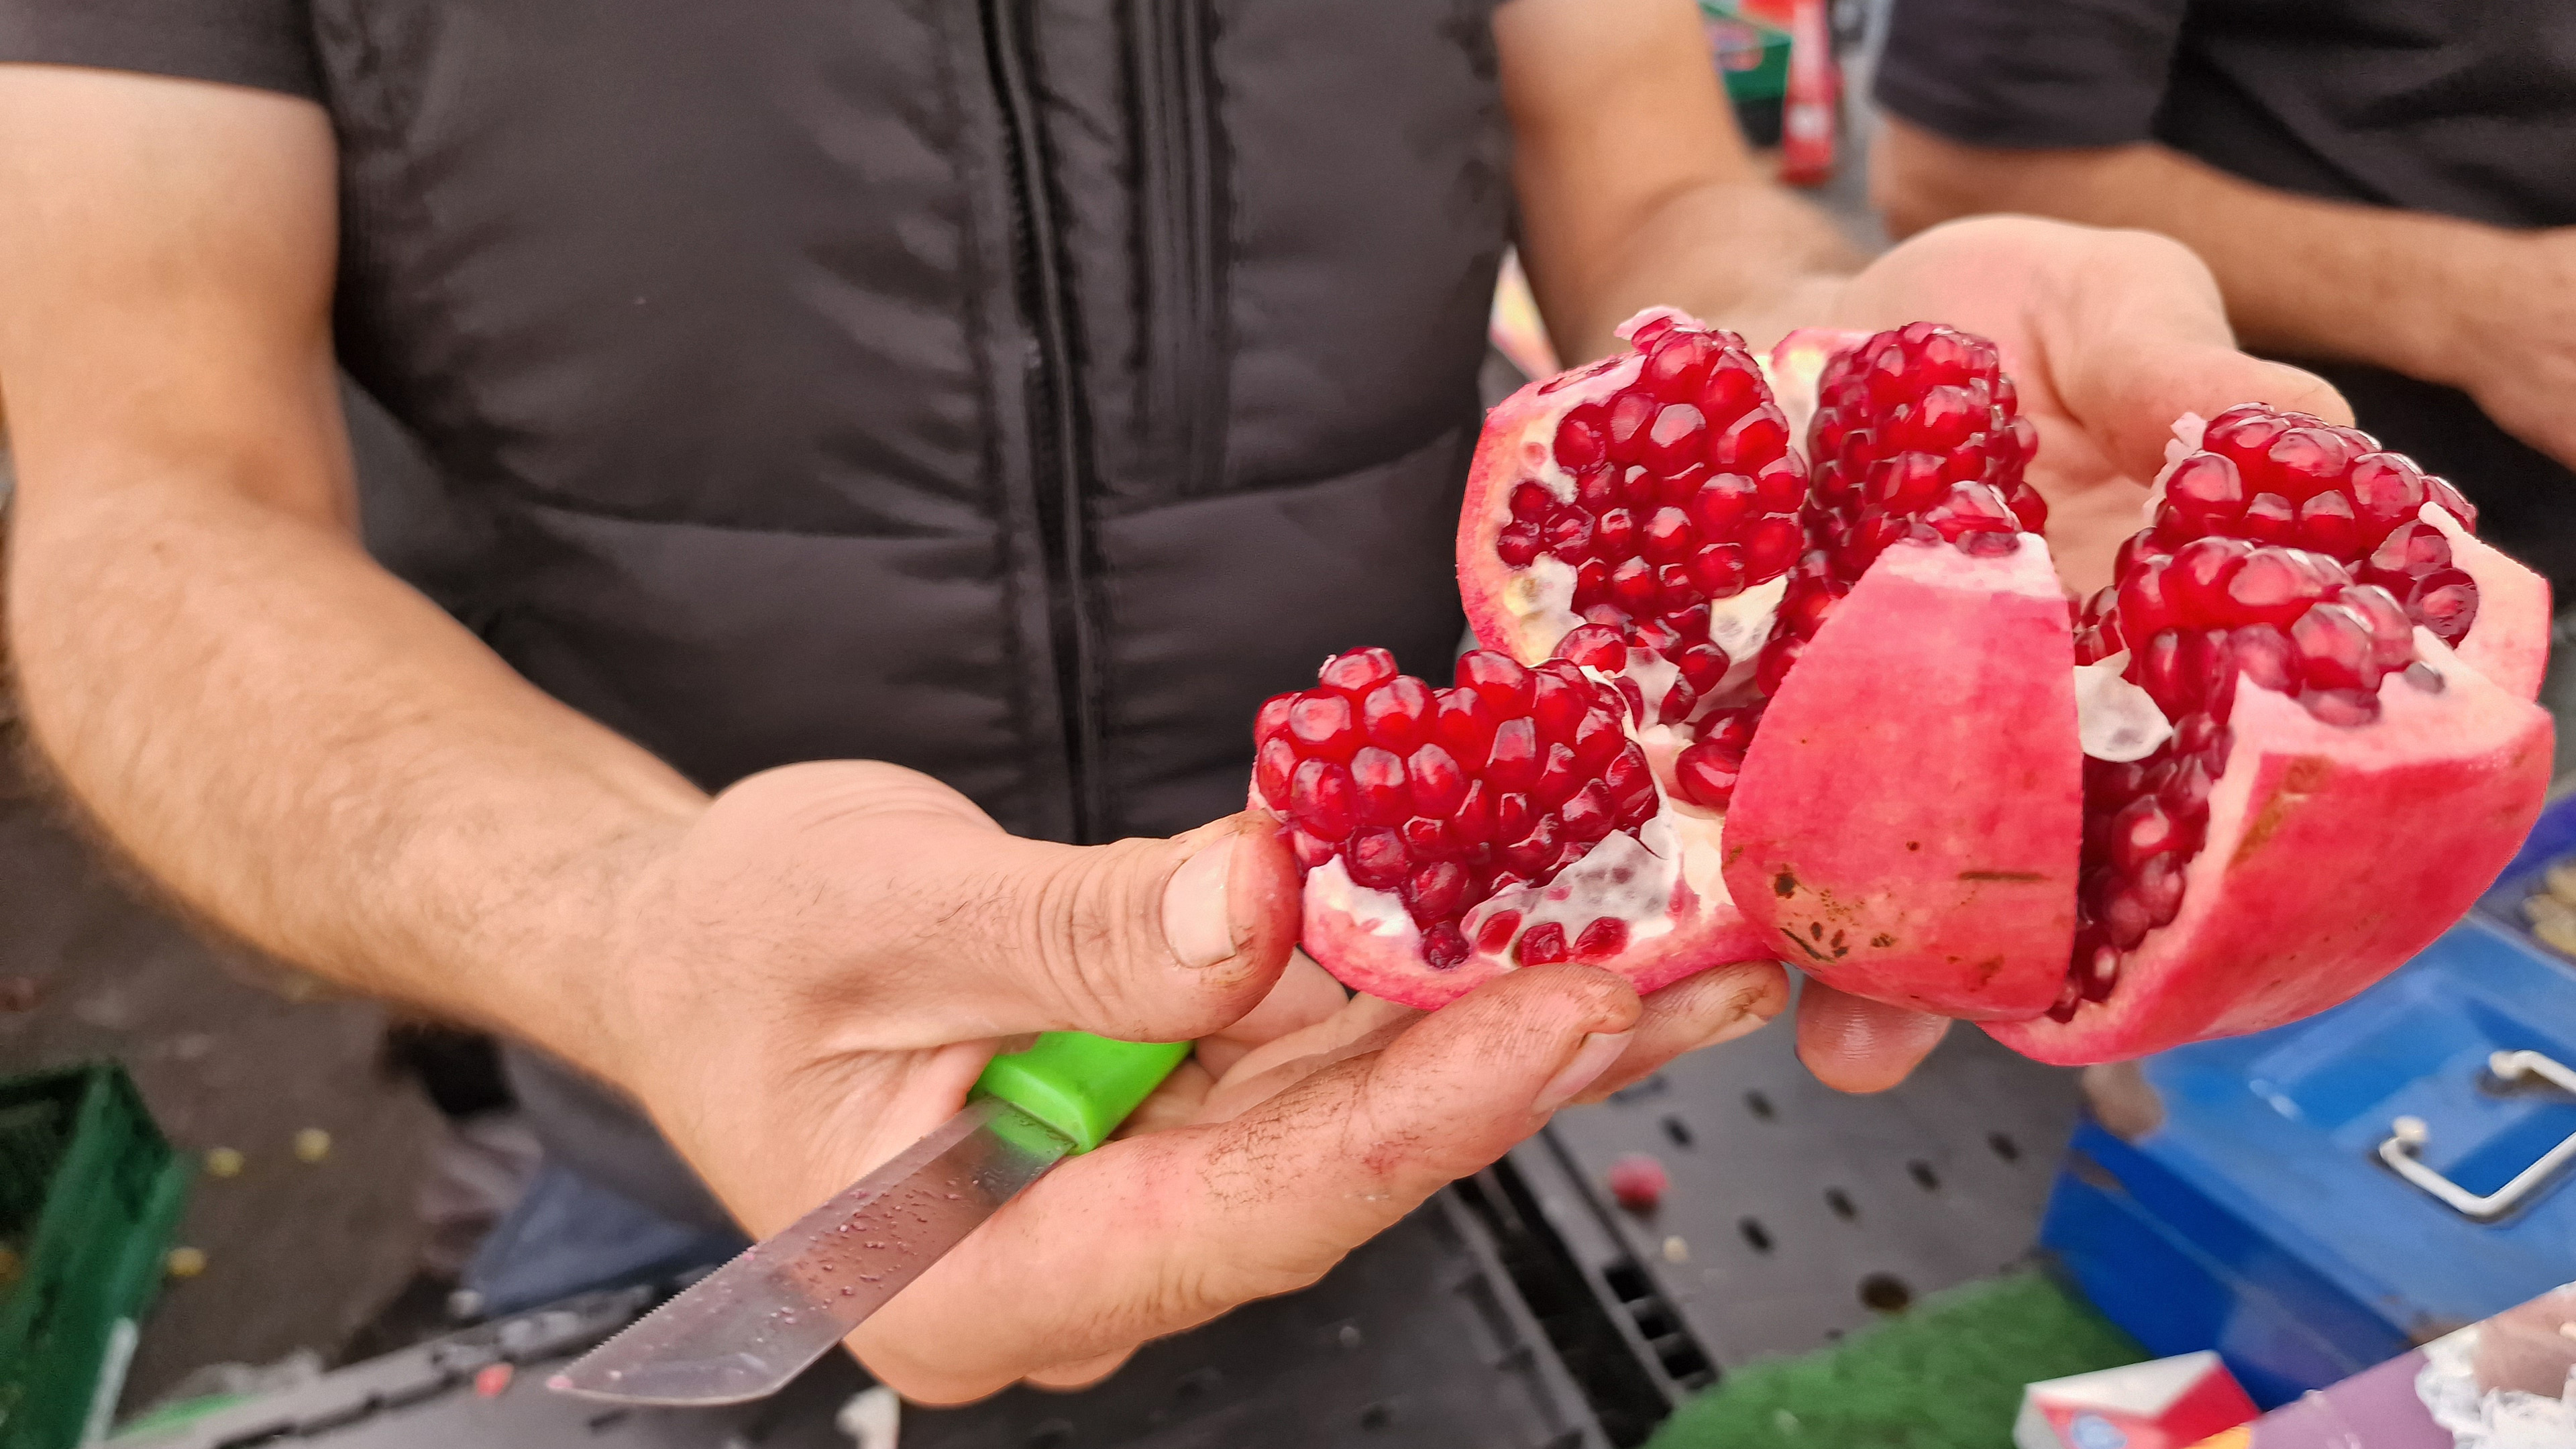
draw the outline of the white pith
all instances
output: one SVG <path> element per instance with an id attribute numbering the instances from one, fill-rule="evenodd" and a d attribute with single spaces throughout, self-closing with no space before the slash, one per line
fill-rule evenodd
<path id="1" fill-rule="evenodd" d="M 2151 756 L 2173 734 L 2173 727 L 2144 688 L 2121 677 L 2131 655 L 2123 650 L 2094 663 L 2074 667 L 2079 738 L 2084 755 L 2111 762 L 2131 762 Z"/>

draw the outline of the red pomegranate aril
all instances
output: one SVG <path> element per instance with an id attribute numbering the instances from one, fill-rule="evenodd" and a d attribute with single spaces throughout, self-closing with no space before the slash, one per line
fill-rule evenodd
<path id="1" fill-rule="evenodd" d="M 1708 464 L 1719 470 L 1740 472 L 1757 469 L 1786 455 L 1788 444 L 1788 431 L 1785 418 L 1774 408 L 1766 406 L 1742 415 L 1711 441 L 1707 451 Z"/>
<path id="2" fill-rule="evenodd" d="M 1457 808 L 1451 813 L 1448 824 L 1463 850 L 1490 844 L 1496 839 L 1495 800 L 1500 791 L 1490 790 L 1482 780 L 1470 783 Z"/>
<path id="3" fill-rule="evenodd" d="M 2297 504 L 2340 481 L 2358 451 L 2335 432 L 2320 427 L 2295 427 L 2284 432 L 2266 453 L 2265 484 Z"/>
<path id="4" fill-rule="evenodd" d="M 1456 684 L 1472 689 L 1492 706 L 1497 715 L 1517 712 L 1526 708 L 1530 700 L 1531 676 L 1528 670 L 1507 655 L 1494 650 L 1478 649 L 1462 655 L 1456 667 Z"/>
<path id="5" fill-rule="evenodd" d="M 2471 535 L 2476 533 L 2477 511 L 2451 483 L 2441 477 L 2427 476 L 2425 482 L 2428 499 L 2448 511 Z"/>
<path id="6" fill-rule="evenodd" d="M 2226 586 L 2254 549 L 2242 540 L 2220 536 L 2196 538 L 2178 547 L 2163 574 L 2164 589 L 2178 622 L 2199 625 L 2227 622 L 2231 611 Z"/>
<path id="7" fill-rule="evenodd" d="M 1563 841 L 1555 817 L 1538 813 L 1531 823 L 1526 834 L 1499 847 L 1501 858 L 1510 868 L 1535 879 L 1556 864 Z"/>
<path id="8" fill-rule="evenodd" d="M 1558 508 L 1558 501 L 1555 495 L 1543 485 L 1533 481 L 1525 481 L 1515 485 L 1509 494 L 1508 505 L 1510 513 L 1516 521 L 1532 524 L 1541 524 Z"/>
<path id="9" fill-rule="evenodd" d="M 2380 701 L 2375 691 L 2360 689 L 2329 689 L 2311 688 L 2300 695 L 2300 703 L 2314 716 L 2325 723 L 2345 727 L 2359 727 L 2375 722 L 2381 715 Z"/>
<path id="10" fill-rule="evenodd" d="M 1742 542 L 1744 565 L 1748 582 L 1765 582 L 1785 571 L 1805 549 L 1805 532 L 1795 519 L 1773 515 L 1758 519 L 1743 531 Z"/>
<path id="11" fill-rule="evenodd" d="M 1285 727 L 1289 713 L 1299 696 L 1295 691 L 1269 697 L 1257 711 L 1253 737 L 1257 743 L 1269 739 Z"/>
<path id="12" fill-rule="evenodd" d="M 1360 701 L 1361 729 L 1368 742 L 1401 755 L 1408 754 L 1429 736 L 1435 703 L 1431 689 L 1422 681 L 1405 675 L 1375 687 Z"/>
<path id="13" fill-rule="evenodd" d="M 2290 629 L 2290 639 L 2298 654 L 2301 680 L 2313 689 L 2375 689 L 2383 667 L 2376 662 L 2371 631 L 2358 615 L 2338 604 L 2320 603 L 2310 607 Z"/>
<path id="14" fill-rule="evenodd" d="M 1691 579 L 1709 598 L 1728 599 L 1741 592 L 1745 586 L 1747 569 L 1743 549 L 1737 544 L 1724 543 L 1705 546 L 1693 553 L 1685 566 Z"/>
<path id="15" fill-rule="evenodd" d="M 1518 841 L 1526 836 L 1533 826 L 1537 813 L 1529 797 L 1517 791 L 1505 791 L 1495 796 L 1494 817 L 1491 838 L 1497 843 Z"/>
<path id="16" fill-rule="evenodd" d="M 1465 870 L 1454 862 L 1438 861 L 1415 870 L 1406 878 L 1401 895 L 1417 923 L 1426 923 L 1454 918 L 1465 905 L 1469 879 Z"/>
<path id="17" fill-rule="evenodd" d="M 1547 745 L 1537 776 L 1531 787 L 1532 798 L 1543 808 L 1552 809 L 1561 804 L 1583 784 L 1588 775 L 1579 766 L 1573 748 L 1568 744 L 1560 742 Z"/>
<path id="18" fill-rule="evenodd" d="M 1426 963 L 1438 970 L 1454 969 L 1472 954 L 1472 948 L 1456 923 L 1442 919 L 1424 930 L 1422 950 Z"/>
<path id="19" fill-rule="evenodd" d="M 1597 779 L 1585 783 L 1559 807 L 1559 815 L 1567 838 L 1588 844 L 1606 837 L 1619 823 L 1616 809 L 1605 786 Z"/>
<path id="20" fill-rule="evenodd" d="M 1350 701 L 1339 694 L 1316 692 L 1299 696 L 1289 709 L 1286 729 L 1303 757 L 1347 761 L 1360 744 L 1360 733 Z"/>
<path id="21" fill-rule="evenodd" d="M 2338 592 L 2337 601 L 2360 617 L 2372 635 L 2375 662 L 2384 670 L 2405 668 L 2415 657 L 2411 620 L 2403 605 L 2385 589 L 2375 585 L 2357 583 Z"/>
<path id="22" fill-rule="evenodd" d="M 2392 453 L 2371 453 L 2357 460 L 2346 482 L 2357 520 L 2370 534 L 2381 535 L 2403 522 L 2416 519 L 2427 495 L 2423 473 L 2408 460 Z"/>
<path id="23" fill-rule="evenodd" d="M 1414 813 L 1414 800 L 1402 760 L 1391 752 L 1371 745 L 1355 753 L 1350 768 L 1361 819 L 1367 823 L 1392 826 L 1401 824 Z"/>
<path id="24" fill-rule="evenodd" d="M 1691 496 L 1684 508 L 1689 520 L 1710 537 L 1724 537 L 1753 512 L 1758 502 L 1756 482 L 1743 474 L 1723 473 L 1708 479 Z"/>
<path id="25" fill-rule="evenodd" d="M 2124 575 L 2118 586 L 2118 606 L 2123 636 L 2133 640 L 2149 637 L 2180 622 L 2165 584 L 2165 575 L 2170 565 L 2167 559 L 2152 556 Z"/>
<path id="26" fill-rule="evenodd" d="M 2290 549 L 2267 547 L 2256 549 L 2231 576 L 2226 587 L 2227 613 L 2242 622 L 2290 625 L 2310 606 L 2330 593 L 2336 582 Z M 2124 593 L 2122 615 L 2124 629 L 2131 627 Z"/>
<path id="27" fill-rule="evenodd" d="M 1356 701 L 1379 685 L 1395 678 L 1397 674 L 1397 665 L 1391 651 L 1373 647 L 1346 652 L 1328 661 L 1319 672 L 1319 683 Z"/>
<path id="28" fill-rule="evenodd" d="M 1620 395 L 1610 404 L 1607 434 L 1607 457 L 1613 463 L 1623 466 L 1641 463 L 1646 444 L 1646 431 L 1658 409 L 1657 401 L 1650 393 L 1628 392 Z"/>
<path id="29" fill-rule="evenodd" d="M 1286 738 L 1274 733 L 1259 748 L 1256 758 L 1256 784 L 1265 798 L 1276 801 L 1287 797 L 1292 779 L 1300 763 L 1294 745 Z"/>
<path id="30" fill-rule="evenodd" d="M 1289 842 L 1294 856 L 1302 870 L 1311 870 L 1319 868 L 1332 858 L 1339 847 L 1339 840 L 1324 840 L 1300 826 L 1292 826 L 1288 832 Z"/>
<path id="31" fill-rule="evenodd" d="M 2258 494 L 2250 501 L 2237 526 L 2243 536 L 2265 543 L 2294 545 L 2298 540 L 2296 507 L 2283 495 L 2267 492 Z"/>
<path id="32" fill-rule="evenodd" d="M 1618 754 L 1627 740 L 1618 720 L 1609 710 L 1596 706 L 1588 712 L 1577 728 L 1571 742 L 1578 769 L 1586 779 L 1597 777 Z"/>
<path id="33" fill-rule="evenodd" d="M 1577 505 L 1595 515 L 1616 505 L 1618 501 L 1621 469 L 1607 464 L 1581 472 L 1577 478 Z"/>
<path id="34" fill-rule="evenodd" d="M 2130 802 L 2113 817 L 2109 842 L 2111 863 L 2122 872 L 2134 872 L 2149 858 L 2180 848 L 2180 835 L 2173 818 L 2156 799 L 2148 797 Z"/>
<path id="35" fill-rule="evenodd" d="M 1634 551 L 1637 528 L 1635 516 L 1629 509 L 1623 507 L 1606 510 L 1595 522 L 1592 539 L 1594 555 L 1604 558 L 1623 558 Z"/>
<path id="36" fill-rule="evenodd" d="M 1641 375 L 1641 382 L 1658 397 L 1679 400 L 1694 397 L 1706 379 L 1712 365 L 1722 354 L 1722 348 L 1705 333 L 1684 331 L 1669 334 L 1653 346 Z"/>
<path id="37" fill-rule="evenodd" d="M 1681 675 L 1698 695 L 1705 697 L 1716 690 L 1730 670 L 1732 662 L 1723 650 L 1712 643 L 1691 643 L 1672 652 L 1670 656 Z"/>
<path id="38" fill-rule="evenodd" d="M 1307 758 L 1300 764 L 1291 781 L 1288 804 L 1289 814 L 1315 836 L 1337 842 L 1348 837 L 1357 819 L 1356 793 L 1348 770 L 1340 764 L 1325 758 Z"/>
<path id="39" fill-rule="evenodd" d="M 1540 762 L 1540 744 L 1538 732 L 1527 717 L 1506 719 L 1496 730 L 1482 773 L 1484 779 L 1501 791 L 1523 791 L 1536 779 Z"/>
<path id="40" fill-rule="evenodd" d="M 1653 776 L 1642 749 L 1632 742 L 1625 745 L 1620 753 L 1603 771 L 1603 782 L 1624 823 L 1632 813 L 1643 806 L 1650 813 L 1655 798 Z"/>
<path id="41" fill-rule="evenodd" d="M 1588 962 L 1605 960 L 1616 955 L 1625 948 L 1629 938 L 1629 929 L 1626 922 L 1614 917 L 1600 917 L 1588 923 L 1575 939 L 1572 950 L 1574 959 Z"/>
<path id="42" fill-rule="evenodd" d="M 2243 512 L 2245 501 L 2241 478 L 2235 465 L 2224 456 L 2205 453 L 2188 456 L 2165 481 L 2165 501 L 2199 530 L 2232 522 Z"/>
<path id="43" fill-rule="evenodd" d="M 2415 576 L 2451 566 L 2452 557 L 2448 542 L 2439 532 L 2418 521 L 2408 521 L 2395 528 L 2374 548 L 2367 561 L 2370 568 L 2381 573 Z"/>
<path id="44" fill-rule="evenodd" d="M 1373 889 L 1393 889 L 1403 881 L 1411 863 L 1400 834 L 1391 828 L 1368 828 L 1352 837 L 1342 852 L 1352 881 Z"/>
<path id="45" fill-rule="evenodd" d="M 1555 515 L 1544 528 L 1541 535 L 1546 551 L 1554 557 L 1569 563 L 1579 563 L 1593 555 L 1594 535 L 1594 519 L 1590 514 L 1570 509 Z"/>
<path id="46" fill-rule="evenodd" d="M 1675 759 L 1674 770 L 1678 790 L 1689 801 L 1711 809 L 1724 809 L 1731 799 L 1742 763 L 1741 752 L 1729 752 L 1710 741 L 1702 740 L 1684 749 Z"/>
<path id="47" fill-rule="evenodd" d="M 1412 807 L 1421 814 L 1445 818 L 1459 807 L 1469 788 L 1469 780 L 1453 754 L 1437 742 L 1417 748 L 1405 761 L 1404 774 L 1409 784 Z"/>
<path id="48" fill-rule="evenodd" d="M 1530 966 L 1559 963 L 1568 960 L 1570 952 L 1564 928 L 1556 922 L 1542 922 L 1522 934 L 1516 948 L 1516 954 L 1521 965 Z"/>
<path id="49" fill-rule="evenodd" d="M 1570 472 L 1581 472 L 1602 462 L 1606 455 L 1607 409 L 1599 404 L 1584 404 L 1569 411 L 1557 426 L 1553 446 L 1554 459 Z"/>
<path id="50" fill-rule="evenodd" d="M 1699 462 L 1706 451 L 1708 430 L 1705 419 L 1697 407 L 1686 401 L 1667 404 L 1657 412 L 1649 429 L 1643 459 L 1644 465 L 1658 473 L 1668 474 Z"/>
<path id="51" fill-rule="evenodd" d="M 1642 556 L 1657 564 L 1677 562 L 1689 556 L 1697 542 L 1691 522 L 1682 509 L 1668 506 L 1657 509 L 1644 525 L 1639 546 Z"/>
<path id="52" fill-rule="evenodd" d="M 1502 712 L 1472 687 L 1461 686 L 1435 692 L 1434 738 L 1458 761 L 1482 761 L 1487 755 Z"/>
<path id="53" fill-rule="evenodd" d="M 1543 550 L 1543 539 L 1536 526 L 1516 523 L 1502 532 L 1496 544 L 1497 555 L 1514 568 L 1524 568 L 1533 563 Z"/>
<path id="54" fill-rule="evenodd" d="M 2409 600 L 2410 614 L 2445 644 L 2458 644 L 2474 625 L 2478 607 L 2477 587 L 2465 572 L 2452 567 L 2432 571 L 2419 580 Z"/>
<path id="55" fill-rule="evenodd" d="M 1538 673 L 1533 681 L 1531 713 L 1541 741 L 1571 741 L 1585 714 L 1593 707 L 1593 690 L 1586 684 L 1569 682 L 1552 674 Z"/>
<path id="56" fill-rule="evenodd" d="M 1400 832 L 1409 853 L 1418 861 L 1432 861 L 1454 859 L 1463 854 L 1460 842 L 1448 823 L 1444 820 L 1418 816 L 1405 821 Z"/>
<path id="57" fill-rule="evenodd" d="M 2304 547 L 2337 557 L 2349 557 L 2358 551 L 2361 534 L 2351 499 L 2341 492 L 2328 490 L 2317 493 L 2301 505 L 2298 512 L 2299 538 Z"/>

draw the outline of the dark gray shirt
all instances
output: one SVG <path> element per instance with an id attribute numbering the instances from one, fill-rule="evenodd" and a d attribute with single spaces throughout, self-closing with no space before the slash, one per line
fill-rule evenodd
<path id="1" fill-rule="evenodd" d="M 2095 147 L 2154 140 L 2250 181 L 2295 193 L 2533 229 L 2576 224 L 2576 2 L 2545 0 L 1898 0 L 1875 95 L 1886 110 L 1959 143 L 1998 148 Z M 2465 396 L 2374 368 L 2318 366 L 2351 397 L 2363 426 L 2458 482 L 2482 511 L 2482 532 L 2548 571 L 2563 597 L 2576 577 L 2576 476 L 2493 427 Z"/>

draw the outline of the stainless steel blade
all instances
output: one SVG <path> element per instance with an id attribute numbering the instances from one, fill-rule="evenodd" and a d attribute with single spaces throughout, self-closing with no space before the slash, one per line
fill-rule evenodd
<path id="1" fill-rule="evenodd" d="M 731 1261 L 549 1379 L 549 1388 L 586 1397 L 635 1405 L 714 1406 L 754 1401 L 785 1386 L 1009 1200 L 1072 1151 L 1071 1141 L 1015 1106 L 995 1098 L 980 1098 L 905 1152 L 791 1226 Z"/>

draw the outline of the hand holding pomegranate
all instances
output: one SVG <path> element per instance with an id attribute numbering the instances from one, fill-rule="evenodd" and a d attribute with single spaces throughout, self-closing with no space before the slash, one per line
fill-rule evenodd
<path id="1" fill-rule="evenodd" d="M 1523 971 L 1436 1015 L 1345 994 L 1293 948 L 1298 878 L 1275 820 L 1249 813 L 1176 838 L 1077 848 L 1016 839 L 929 777 L 883 764 L 827 762 L 757 775 L 720 796 L 646 872 L 615 947 L 627 981 L 602 1059 L 752 1232 L 778 1229 L 953 1113 L 996 1043 L 1037 1030 L 1075 1028 L 1138 1040 L 1198 1039 L 1198 1052 L 1111 1144 L 1048 1175 L 866 1325 L 852 1344 L 873 1369 L 905 1394 L 930 1401 L 975 1397 L 1027 1376 L 1067 1383 L 1106 1373 L 1136 1344 L 1307 1282 L 1446 1183 L 1487 1165 L 1574 1096 L 1605 1094 L 1688 1049 L 1750 1031 L 1785 1003 L 1783 974 L 1769 961 L 1704 974 L 1641 997 L 1618 976 L 1573 964 Z M 1808 1026 L 1824 1068 L 1851 1085 L 1884 1085 L 1931 1045 L 1921 1031 L 1887 1030 L 1878 1009 L 1820 992 Z"/>
<path id="2" fill-rule="evenodd" d="M 2144 490 L 2163 465 L 2174 420 L 2188 411 L 2207 417 L 2240 403 L 2261 402 L 2348 425 L 2352 413 L 2332 388 L 2311 374 L 2237 351 L 2216 282 L 2196 255 L 2171 239 L 2144 232 L 2104 230 L 2036 219 L 2003 217 L 1965 220 L 1931 228 L 1890 251 L 1839 289 L 1825 315 L 1800 322 L 1870 332 L 1931 318 L 1994 341 L 2037 439 L 2027 478 L 2046 501 L 2049 550 L 2062 577 L 2081 594 L 2110 582 L 2113 553 L 2137 526 Z"/>

